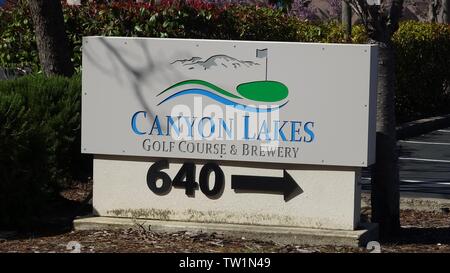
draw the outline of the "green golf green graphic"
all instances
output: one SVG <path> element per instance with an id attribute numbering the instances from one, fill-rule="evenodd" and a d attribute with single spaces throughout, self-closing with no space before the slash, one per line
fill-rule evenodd
<path id="1" fill-rule="evenodd" d="M 285 99 L 288 95 L 288 88 L 282 83 L 275 81 L 257 81 L 253 82 L 249 82 L 240 84 L 236 87 L 237 91 L 241 96 L 251 100 L 263 102 L 276 102 Z"/>
<path id="2" fill-rule="evenodd" d="M 225 105 L 252 112 L 271 112 L 279 109 L 288 103 L 287 101 L 280 105 L 272 107 L 256 107 L 236 101 L 244 98 L 250 101 L 271 103 L 278 102 L 287 98 L 289 93 L 288 87 L 283 83 L 276 81 L 267 80 L 268 49 L 256 49 L 256 58 L 265 58 L 266 69 L 265 70 L 265 81 L 256 81 L 241 83 L 236 88 L 236 92 L 231 92 L 214 84 L 204 80 L 196 79 L 185 80 L 172 85 L 161 92 L 156 96 L 159 96 L 181 86 L 191 86 L 173 94 L 161 101 L 158 105 L 160 105 L 175 98 L 186 95 L 202 95 L 210 98 Z M 219 65 L 226 68 L 235 69 L 243 67 L 251 67 L 260 64 L 250 61 L 244 61 L 222 54 L 209 57 L 204 61 L 199 57 L 193 57 L 189 59 L 181 60 L 176 60 L 171 64 L 180 63 L 184 66 L 187 66 L 189 70 L 196 69 L 207 70 Z M 237 92 L 239 95 L 233 94 Z"/>

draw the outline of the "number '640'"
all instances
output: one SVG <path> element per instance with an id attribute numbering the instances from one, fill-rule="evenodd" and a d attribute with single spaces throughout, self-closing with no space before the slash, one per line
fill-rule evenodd
<path id="1" fill-rule="evenodd" d="M 224 185 L 224 174 L 221 168 L 216 163 L 208 163 L 204 165 L 200 171 L 199 182 L 198 184 L 195 179 L 196 169 L 195 164 L 190 162 L 184 163 L 172 181 L 171 177 L 161 170 L 169 168 L 169 162 L 166 160 L 161 160 L 154 163 L 149 169 L 147 173 L 147 184 L 150 190 L 156 194 L 160 195 L 164 195 L 171 191 L 172 186 L 175 187 L 185 188 L 186 195 L 193 196 L 196 189 L 200 186 L 200 190 L 208 197 L 219 197 L 223 191 Z M 210 175 L 213 171 L 215 179 L 212 187 L 210 187 Z M 162 183 L 156 184 L 159 179 Z"/>

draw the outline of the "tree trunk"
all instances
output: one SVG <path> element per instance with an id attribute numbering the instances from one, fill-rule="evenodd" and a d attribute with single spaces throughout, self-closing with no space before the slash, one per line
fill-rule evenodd
<path id="1" fill-rule="evenodd" d="M 42 69 L 47 76 L 56 75 L 71 76 L 74 72 L 74 68 L 71 59 L 71 55 L 68 44 L 68 39 L 65 30 L 61 2 L 58 0 L 29 0 L 29 5 L 33 22 L 40 61 Z"/>
<path id="2" fill-rule="evenodd" d="M 376 146 L 376 163 L 373 168 L 371 184 L 372 184 L 371 198 L 372 212 L 372 222 L 377 222 L 380 226 L 380 238 L 388 238 L 398 233 L 400 227 L 399 216 L 399 180 L 397 162 L 396 136 L 395 105 L 394 101 L 395 93 L 395 66 L 394 51 L 390 42 L 379 42 L 384 40 L 377 38 L 379 47 L 378 81 L 377 100 L 377 123 Z"/>
<path id="3" fill-rule="evenodd" d="M 442 23 L 450 23 L 450 0 L 442 0 Z"/>
<path id="4" fill-rule="evenodd" d="M 428 6 L 428 21 L 431 22 L 436 22 L 437 20 L 437 1 L 439 0 L 431 0 Z"/>
<path id="5" fill-rule="evenodd" d="M 398 28 L 398 24 L 402 14 L 404 0 L 399 0 L 381 1 L 381 5 L 368 4 L 367 0 L 347 0 L 352 4 L 365 25 L 371 43 L 377 44 L 379 49 L 378 70 L 377 111 L 376 156 L 376 164 L 372 167 L 371 194 L 372 222 L 377 222 L 380 226 L 380 237 L 384 240 L 396 235 L 400 229 L 399 188 L 398 159 L 396 145 L 395 95 L 395 55 L 392 43 L 392 36 Z"/>
<path id="6" fill-rule="evenodd" d="M 345 33 L 345 37 L 348 41 L 351 37 L 352 27 L 352 11 L 351 7 L 349 3 L 345 1 L 342 1 L 342 16 L 341 18 Z"/>

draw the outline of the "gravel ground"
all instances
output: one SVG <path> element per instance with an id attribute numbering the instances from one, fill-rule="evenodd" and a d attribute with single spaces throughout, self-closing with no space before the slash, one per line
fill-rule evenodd
<path id="1" fill-rule="evenodd" d="M 74 248 L 78 250 L 77 245 L 71 242 L 78 242 L 80 252 L 155 252 L 162 253 L 167 252 L 190 253 L 201 252 L 211 253 L 215 252 L 224 253 L 250 253 L 254 252 L 297 253 L 332 252 L 370 252 L 366 248 L 325 246 L 289 245 L 279 245 L 274 243 L 251 240 L 244 238 L 236 239 L 224 237 L 220 234 L 212 234 L 185 232 L 169 233 L 157 233 L 148 230 L 141 225 L 131 229 L 123 230 L 73 231 L 70 224 L 75 216 L 87 214 L 90 208 L 86 201 L 92 189 L 92 183 L 76 183 L 61 194 L 67 204 L 54 211 L 54 217 L 46 220 L 46 224 L 33 230 L 20 232 L 10 231 L 0 231 L 0 252 L 29 252 L 33 253 L 52 252 L 71 252 Z M 402 229 L 400 235 L 391 242 L 381 245 L 381 252 L 450 252 L 450 215 L 447 211 L 435 212 L 401 210 L 401 217 Z M 363 217 L 367 218 L 370 211 L 366 208 L 363 212 Z"/>

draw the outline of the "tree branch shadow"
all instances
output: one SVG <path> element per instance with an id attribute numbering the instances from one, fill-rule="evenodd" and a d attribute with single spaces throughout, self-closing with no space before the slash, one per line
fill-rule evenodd
<path id="1" fill-rule="evenodd" d="M 103 48 L 102 49 L 106 51 L 111 63 L 109 66 L 98 62 L 98 60 L 93 56 L 89 50 L 83 51 L 84 56 L 100 71 L 105 74 L 112 76 L 122 83 L 123 77 L 127 77 L 132 86 L 132 92 L 141 105 L 142 110 L 146 111 L 148 116 L 151 118 L 155 118 L 155 112 L 146 100 L 147 96 L 144 94 L 143 85 L 160 80 L 171 82 L 181 77 L 179 72 L 175 70 L 169 69 L 165 63 L 159 63 L 153 57 L 158 56 L 159 52 L 150 52 L 148 40 L 141 38 L 123 40 L 125 44 L 129 44 L 133 43 L 138 46 L 140 50 L 132 52 L 141 58 L 140 64 L 138 65 L 129 61 L 121 51 L 121 47 L 116 45 L 115 41 L 113 42 L 107 40 L 107 37 L 98 37 L 98 40 Z M 125 73 L 121 73 L 118 71 L 125 71 Z M 162 127 L 166 126 L 165 124 L 161 124 Z"/>

